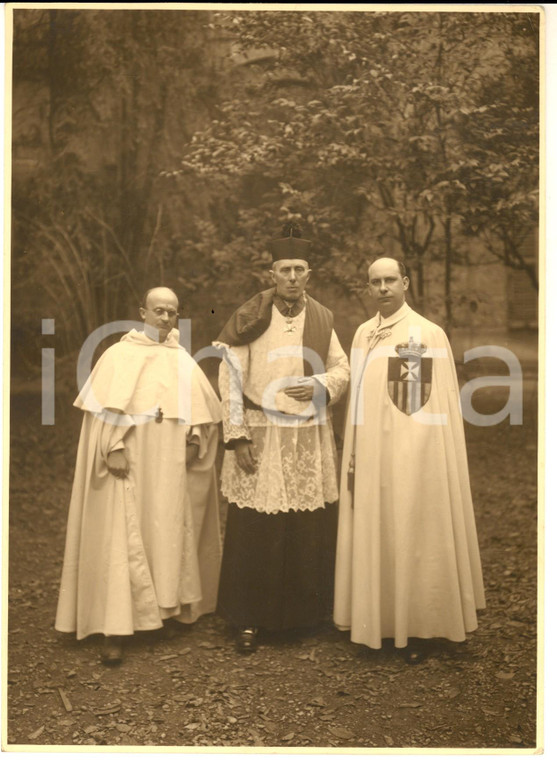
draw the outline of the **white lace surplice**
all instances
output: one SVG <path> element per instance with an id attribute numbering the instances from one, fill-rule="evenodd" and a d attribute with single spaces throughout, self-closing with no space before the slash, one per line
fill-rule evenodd
<path id="1" fill-rule="evenodd" d="M 219 374 L 219 387 L 223 403 L 223 426 L 225 443 L 238 438 L 246 438 L 252 441 L 257 463 L 256 473 L 249 475 L 238 467 L 233 449 L 225 452 L 221 476 L 222 491 L 229 502 L 269 514 L 297 510 L 315 510 L 338 499 L 336 453 L 330 410 L 319 416 L 312 403 L 293 401 L 280 390 L 275 391 L 271 385 L 282 379 L 282 385 L 294 385 L 304 372 L 302 345 L 305 310 L 293 319 L 290 328 L 284 316 L 273 306 L 271 322 L 265 333 L 249 345 L 229 348 L 229 359 L 241 372 L 243 391 L 254 403 L 268 407 L 267 400 L 271 397 L 277 409 L 292 414 L 304 415 L 310 418 L 278 420 L 262 411 L 249 408 L 237 418 L 238 408 L 232 403 L 232 420 L 231 415 L 230 370 L 226 360 L 221 363 Z M 333 330 L 324 370 L 313 375 L 328 391 L 331 405 L 338 401 L 346 389 L 349 379 L 348 360 Z"/>

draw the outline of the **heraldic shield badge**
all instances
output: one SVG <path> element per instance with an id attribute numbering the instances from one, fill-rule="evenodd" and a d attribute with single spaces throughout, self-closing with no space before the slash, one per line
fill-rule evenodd
<path id="1" fill-rule="evenodd" d="M 432 358 L 422 358 L 427 348 L 425 344 L 414 342 L 412 336 L 408 343 L 402 343 L 395 346 L 398 357 L 388 357 L 388 390 L 390 398 L 398 409 L 407 415 L 411 415 L 418 411 L 428 400 L 431 392 L 432 372 Z"/>

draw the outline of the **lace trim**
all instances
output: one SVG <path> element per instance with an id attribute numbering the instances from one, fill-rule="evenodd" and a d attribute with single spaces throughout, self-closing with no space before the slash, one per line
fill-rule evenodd
<path id="1" fill-rule="evenodd" d="M 225 493 L 223 491 L 223 494 L 228 501 L 235 504 L 238 507 L 242 509 L 251 509 L 260 513 L 269 514 L 282 514 L 291 511 L 301 512 L 306 511 L 314 511 L 325 508 L 325 504 L 316 505 L 298 506 L 296 508 L 271 510 L 254 507 L 253 505 L 246 503 L 240 503 L 234 500 Z M 334 499 L 333 502 L 327 502 L 332 503 L 338 499 Z"/>
<path id="2" fill-rule="evenodd" d="M 221 475 L 221 487 L 223 495 L 230 501 L 242 508 L 250 508 L 260 512 L 271 514 L 293 510 L 300 511 L 312 511 L 338 499 L 338 491 L 336 469 L 336 453 L 331 425 L 290 428 L 275 426 L 253 428 L 251 432 L 254 455 L 258 463 L 256 473 L 249 475 L 239 468 L 233 451 L 225 451 Z"/>

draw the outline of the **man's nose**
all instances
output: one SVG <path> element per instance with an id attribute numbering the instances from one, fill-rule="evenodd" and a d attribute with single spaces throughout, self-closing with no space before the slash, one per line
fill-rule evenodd
<path id="1" fill-rule="evenodd" d="M 296 274 L 294 269 L 291 269 L 290 272 L 289 277 L 290 281 L 296 281 Z"/>
<path id="2" fill-rule="evenodd" d="M 380 285 L 380 292 L 382 292 L 382 293 L 387 291 L 387 287 L 385 282 L 383 280 Z"/>
<path id="3" fill-rule="evenodd" d="M 168 322 L 169 320 L 169 316 L 168 312 L 164 311 L 161 315 L 161 319 L 165 322 Z"/>

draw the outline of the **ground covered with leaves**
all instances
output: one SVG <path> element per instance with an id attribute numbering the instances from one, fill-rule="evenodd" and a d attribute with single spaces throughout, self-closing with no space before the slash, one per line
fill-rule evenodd
<path id="1" fill-rule="evenodd" d="M 510 426 L 508 420 L 494 427 L 467 427 L 470 468 L 488 606 L 479 616 L 479 627 L 464 644 L 434 643 L 430 656 L 419 665 L 408 666 L 388 642 L 380 652 L 353 643 L 329 623 L 316 631 L 264 636 L 257 652 L 247 657 L 235 652 L 232 632 L 218 616 L 206 616 L 189 628 L 181 626 L 135 635 L 126 648 L 124 664 L 112 669 L 100 664 L 100 636 L 77 642 L 73 636 L 57 633 L 53 628 L 80 417 L 78 412 L 59 412 L 55 427 L 41 427 L 39 397 L 15 396 L 11 418 L 8 685 L 8 745 L 199 746 L 387 748 L 409 747 L 528 748 L 536 746 L 537 467 L 535 390 L 525 391 L 525 425 Z M 494 390 L 477 395 L 483 411 L 495 411 L 504 403 Z"/>

